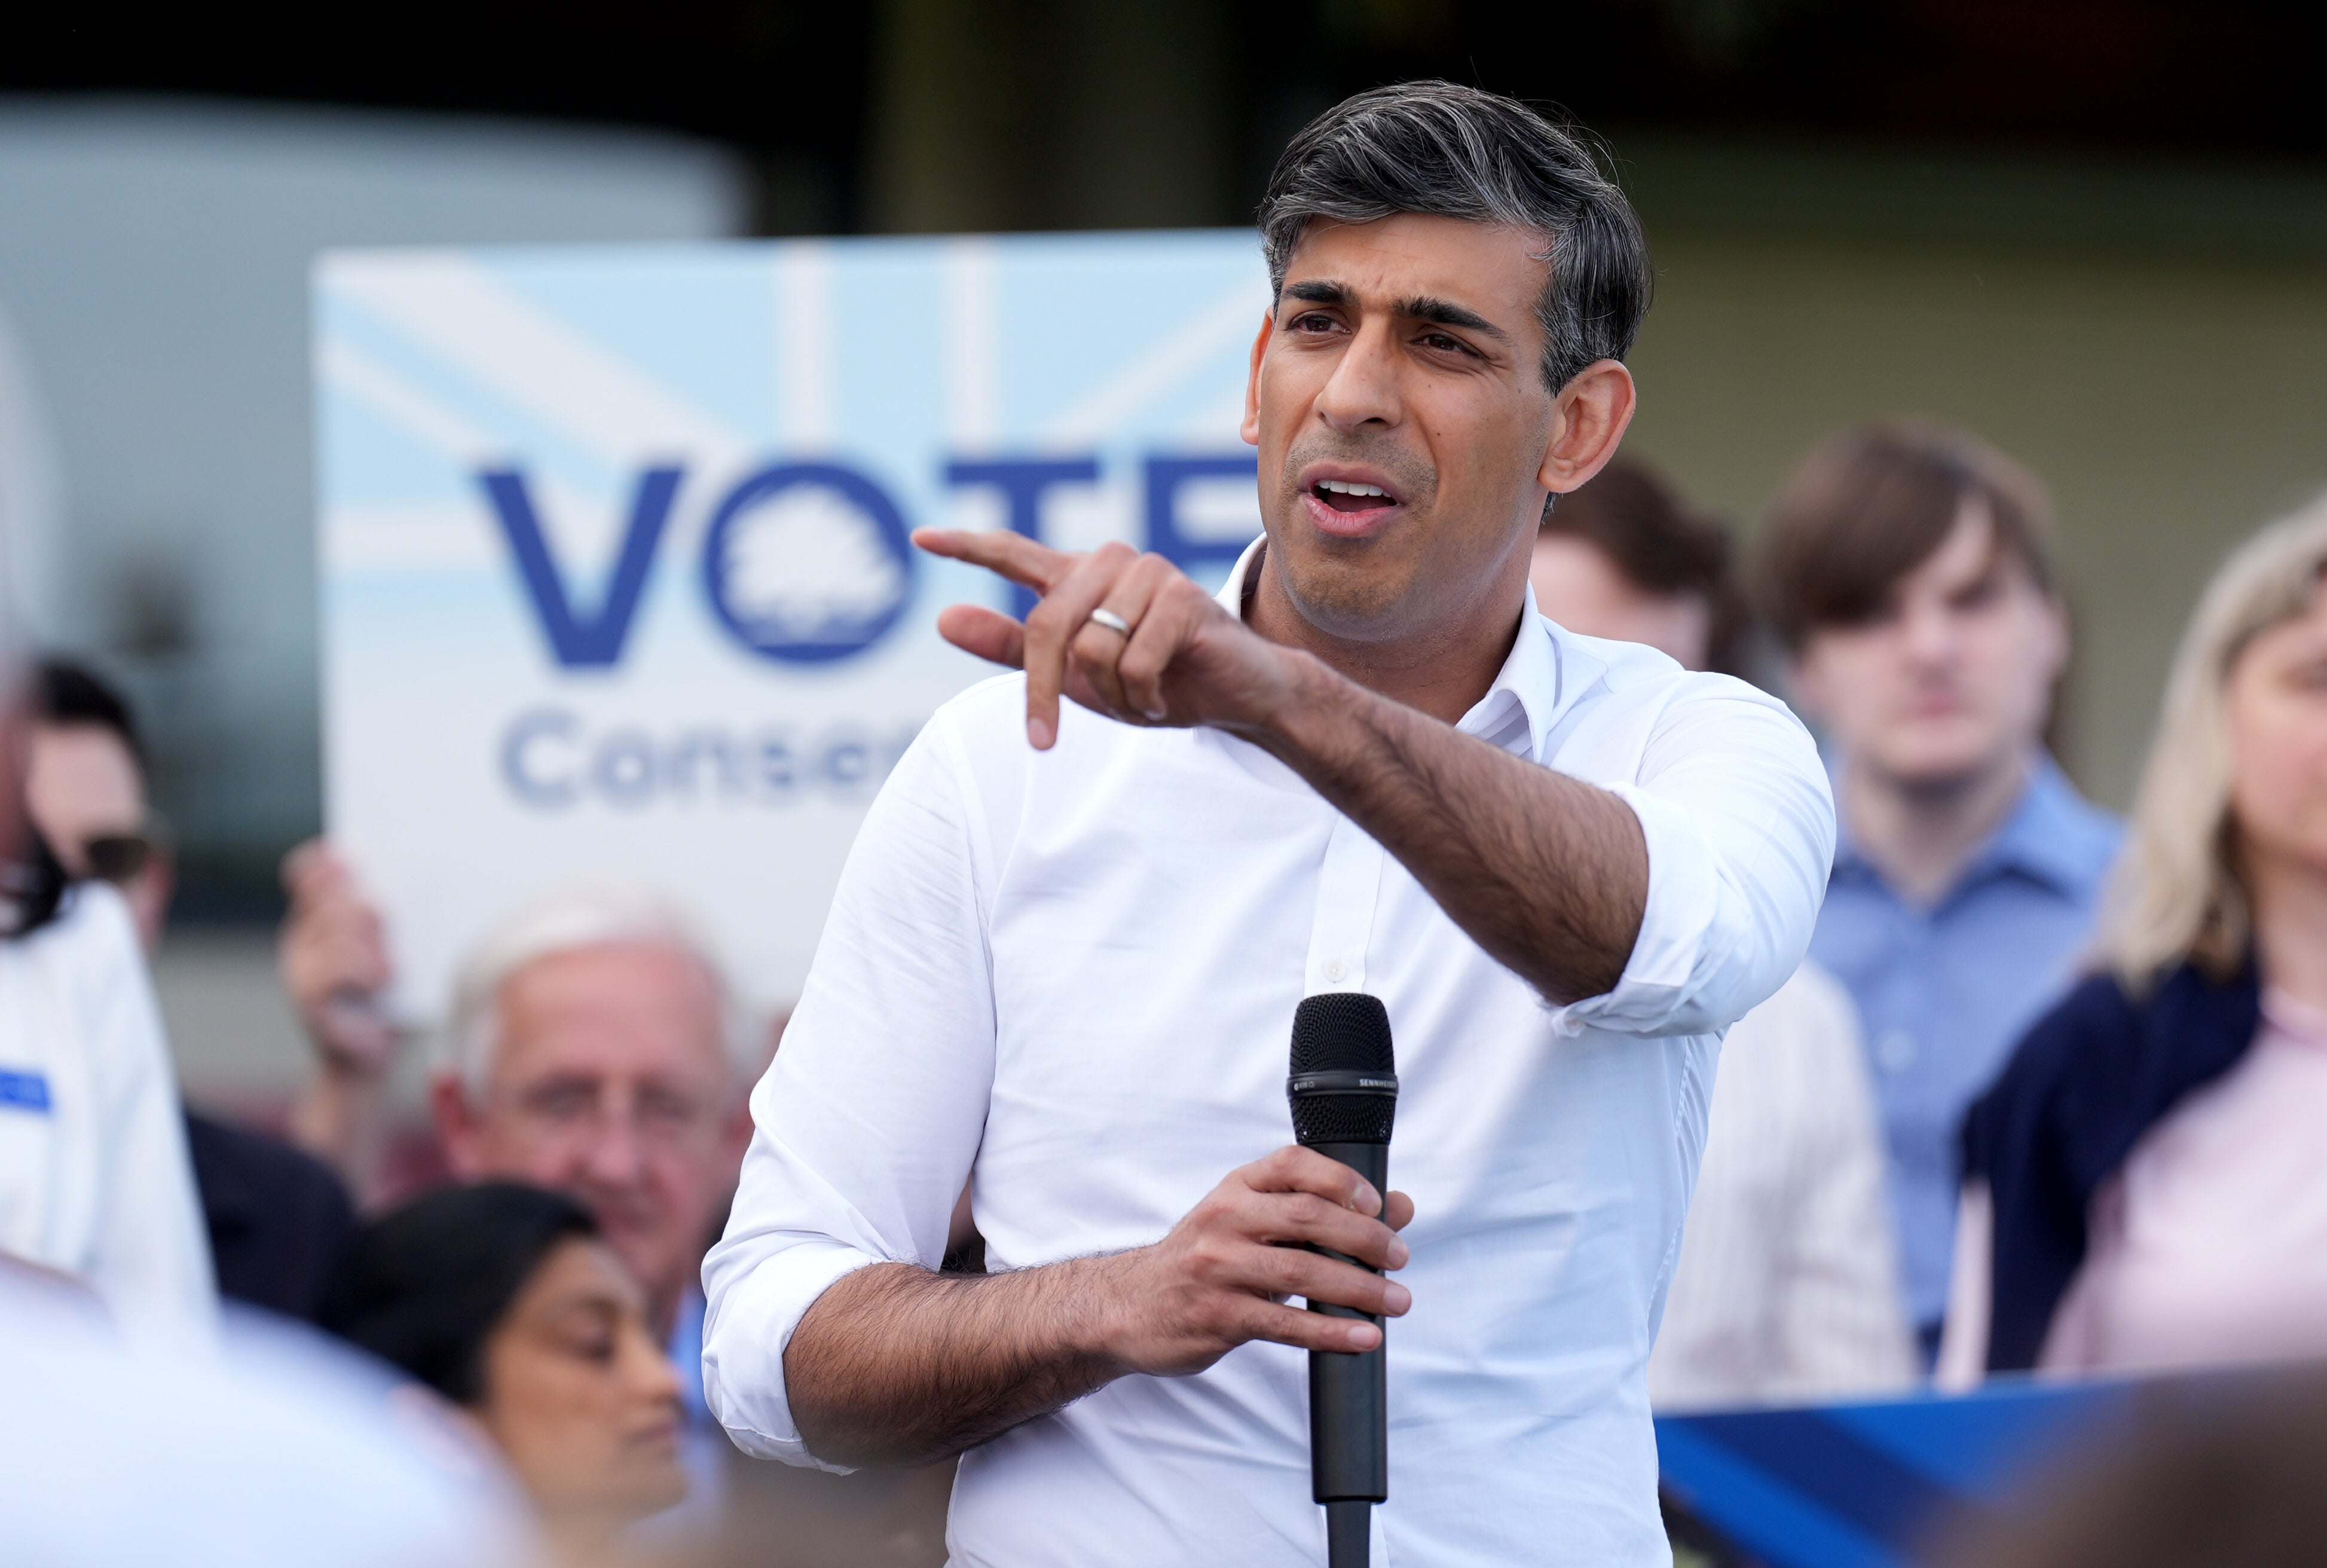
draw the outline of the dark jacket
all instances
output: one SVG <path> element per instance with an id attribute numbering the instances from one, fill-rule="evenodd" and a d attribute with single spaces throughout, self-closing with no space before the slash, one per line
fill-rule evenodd
<path id="1" fill-rule="evenodd" d="M 338 1177 L 324 1164 L 281 1140 L 231 1126 L 190 1111 L 186 1118 L 189 1150 L 204 1214 L 221 1295 L 292 1317 L 313 1321 L 357 1223 L 351 1205 Z"/>
<path id="2" fill-rule="evenodd" d="M 2170 973 L 2142 998 L 2130 997 L 2114 975 L 2089 977 L 2027 1032 L 1998 1079 L 1967 1113 L 1962 1134 L 1965 1175 L 1986 1182 L 1993 1201 L 1994 1227 L 1988 1366 L 1994 1371 L 2033 1367 L 2060 1303 L 2086 1257 L 2088 1218 L 2094 1195 L 2121 1167 L 2143 1135 L 2193 1091 L 2223 1076 L 2242 1059 L 2260 1027 L 2259 982 L 2251 958 L 2238 976 L 2220 984 L 2187 964 Z"/>

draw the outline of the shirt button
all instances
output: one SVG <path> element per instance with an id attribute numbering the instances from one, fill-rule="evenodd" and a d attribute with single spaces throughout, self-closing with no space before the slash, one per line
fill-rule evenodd
<path id="1" fill-rule="evenodd" d="M 1913 1038 L 1902 1029 L 1893 1028 L 1883 1032 L 1877 1041 L 1875 1053 L 1877 1062 L 1885 1071 L 1895 1074 L 1903 1072 L 1912 1066 L 1918 1057 L 1918 1047 Z"/>
<path id="2" fill-rule="evenodd" d="M 1340 984 L 1344 978 L 1347 972 L 1343 962 L 1337 958 L 1328 958 L 1322 966 L 1321 975 L 1327 984 Z"/>

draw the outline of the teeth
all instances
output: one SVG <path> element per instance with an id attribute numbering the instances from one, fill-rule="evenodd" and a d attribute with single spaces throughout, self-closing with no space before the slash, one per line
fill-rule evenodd
<path id="1" fill-rule="evenodd" d="M 1380 498 L 1387 499 L 1388 493 L 1379 487 L 1350 481 L 1326 480 L 1318 482 L 1316 489 L 1359 497 Z"/>

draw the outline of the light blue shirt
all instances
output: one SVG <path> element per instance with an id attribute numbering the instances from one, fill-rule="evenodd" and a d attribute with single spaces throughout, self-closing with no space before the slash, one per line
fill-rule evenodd
<path id="1" fill-rule="evenodd" d="M 1891 1161 L 1892 1196 L 1910 1315 L 1920 1325 L 1935 1324 L 1945 1310 L 1958 1186 L 1957 1131 L 1965 1110 L 2000 1069 L 2023 1031 L 2061 994 L 2086 950 L 2103 886 L 2123 836 L 2119 820 L 2083 799 L 2049 758 L 2040 758 L 2016 807 L 1949 891 L 1930 908 L 1920 908 L 1892 890 L 1841 830 L 1832 877 L 1811 945 L 1811 956 L 1843 982 L 1859 1010 Z"/>
<path id="2" fill-rule="evenodd" d="M 702 1353 L 705 1300 L 699 1293 L 689 1288 L 682 1296 L 675 1318 L 668 1352 L 679 1377 L 681 1397 L 689 1423 L 702 1423 L 710 1420 L 702 1381 Z"/>

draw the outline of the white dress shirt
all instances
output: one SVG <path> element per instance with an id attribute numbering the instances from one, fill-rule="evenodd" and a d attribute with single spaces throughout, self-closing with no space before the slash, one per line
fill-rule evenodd
<path id="1" fill-rule="evenodd" d="M 1807 962 L 1775 995 L 1740 1019 L 1724 1039 L 1705 1152 L 1649 1376 L 1650 1399 L 1659 1411 L 1836 1399 L 1894 1392 L 1913 1384 L 1916 1367 L 1899 1279 L 1886 1184 L 1887 1160 L 1853 1005 L 1837 980 Z"/>
<path id="2" fill-rule="evenodd" d="M 1531 595 L 1508 661 L 1463 730 L 1620 795 L 1641 821 L 1650 868 L 1643 929 L 1615 990 L 1557 1010 L 1459 929 L 1403 866 L 1266 751 L 1216 730 L 1138 730 L 1068 705 L 1054 751 L 1028 749 L 1022 677 L 989 680 L 941 708 L 886 782 L 854 845 L 787 1041 L 751 1099 L 756 1127 L 726 1235 L 707 1258 L 706 1396 L 737 1443 L 754 1453 L 812 1464 L 786 1404 L 781 1356 L 801 1313 L 840 1275 L 876 1261 L 936 1265 L 966 1177 L 991 1269 L 1008 1270 L 1153 1243 L 1231 1170 L 1291 1141 L 1285 1088 L 1292 1015 L 1305 993 L 1363 989 L 1387 1004 L 1403 1085 L 1389 1175 L 1413 1199 L 1410 1314 L 1388 1325 L 1390 1500 L 1376 1511 L 1377 1564 L 1665 1563 L 1644 1370 L 1695 1171 L 1720 1031 L 1791 974 L 1808 940 L 1833 851 L 1827 781 L 1807 734 L 1781 705 L 1735 680 L 1687 672 L 1653 649 L 1571 636 L 1535 614 Z M 951 1562 L 960 1565 L 1292 1564 L 1322 1560 L 1323 1512 L 1310 1500 L 1304 1353 L 1254 1342 L 1192 1377 L 1127 1377 L 964 1456 L 949 1519 Z M 1221 593 L 1234 608 L 1256 545 Z"/>
<path id="3" fill-rule="evenodd" d="M 0 1250 L 77 1276 L 96 1291 L 127 1339 L 153 1349 L 205 1349 L 214 1343 L 218 1319 L 212 1263 L 185 1142 L 183 1118 L 159 1013 L 130 913 L 116 890 L 101 882 L 76 885 L 56 920 L 20 939 L 0 942 Z"/>

